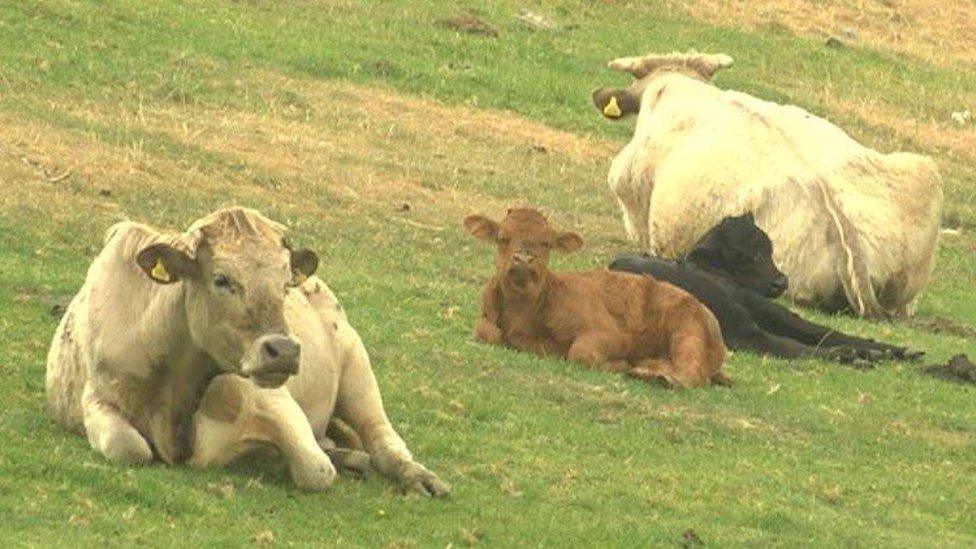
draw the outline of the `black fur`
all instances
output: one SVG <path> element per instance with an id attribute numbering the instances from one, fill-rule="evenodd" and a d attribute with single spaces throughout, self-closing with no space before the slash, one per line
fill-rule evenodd
<path id="1" fill-rule="evenodd" d="M 785 307 L 772 301 L 787 289 L 788 279 L 772 262 L 772 245 L 767 235 L 755 225 L 752 213 L 736 217 L 728 217 L 702 237 L 684 261 L 674 262 L 643 256 L 632 255 L 616 258 L 610 264 L 609 269 L 649 275 L 680 287 L 693 295 L 709 308 L 719 322 L 726 345 L 733 350 L 743 349 L 783 358 L 818 357 L 845 363 L 865 364 L 884 358 L 915 359 L 923 355 L 907 349 L 845 334 L 805 320 Z"/>

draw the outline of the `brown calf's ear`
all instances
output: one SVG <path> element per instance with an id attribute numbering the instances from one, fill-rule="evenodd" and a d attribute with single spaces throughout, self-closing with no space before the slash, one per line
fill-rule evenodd
<path id="1" fill-rule="evenodd" d="M 319 258 L 315 252 L 307 248 L 302 248 L 295 250 L 290 250 L 290 266 L 295 279 L 296 283 L 300 284 L 308 277 L 312 275 L 317 269 L 319 265 Z"/>
<path id="2" fill-rule="evenodd" d="M 497 238 L 499 228 L 498 223 L 482 215 L 473 214 L 464 218 L 463 223 L 466 230 L 478 239 L 490 241 L 494 242 Z"/>
<path id="3" fill-rule="evenodd" d="M 149 246 L 140 251 L 136 259 L 139 266 L 153 281 L 162 284 L 174 283 L 182 279 L 193 277 L 200 271 L 197 262 L 185 253 L 167 244 L 157 243 Z"/>
<path id="4" fill-rule="evenodd" d="M 640 106 L 639 101 L 629 89 L 621 89 L 601 88 L 596 90 L 592 94 L 592 99 L 594 104 L 604 117 L 614 120 L 639 112 Z"/>
<path id="5" fill-rule="evenodd" d="M 583 247 L 583 239 L 578 233 L 566 231 L 557 233 L 554 240 L 556 250 L 565 253 L 575 252 Z"/>

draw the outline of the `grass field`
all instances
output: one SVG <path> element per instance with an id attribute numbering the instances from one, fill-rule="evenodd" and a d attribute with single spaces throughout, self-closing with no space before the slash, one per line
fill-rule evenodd
<path id="1" fill-rule="evenodd" d="M 945 175 L 945 226 L 961 231 L 941 240 L 934 281 L 920 302 L 918 323 L 893 325 L 803 312 L 847 331 L 924 348 L 929 364 L 963 351 L 976 357 L 976 340 L 931 329 L 936 324 L 976 325 L 976 129 L 953 123 L 951 112 L 976 109 L 976 69 L 948 39 L 970 48 L 973 29 L 933 37 L 910 18 L 919 1 L 886 3 L 885 14 L 906 6 L 898 44 L 890 48 L 877 10 L 846 16 L 854 4 L 835 0 L 824 11 L 847 26 L 864 24 L 864 39 L 839 50 L 825 47 L 814 17 L 793 25 L 788 1 L 712 16 L 713 2 L 540 2 L 530 6 L 556 23 L 553 29 L 534 29 L 517 20 L 519 2 L 193 1 L 0 1 L 0 434 L 0 539 L 11 545 L 235 545 L 250 543 L 368 546 L 694 546 L 688 528 L 706 545 L 974 546 L 976 538 L 976 391 L 925 376 L 916 364 L 884 364 L 866 373 L 816 361 L 788 362 L 737 352 L 728 365 L 736 388 L 669 392 L 569 364 L 478 345 L 469 340 L 481 285 L 493 267 L 490 251 L 461 232 L 459 219 L 474 210 L 499 215 L 510 204 L 534 203 L 588 240 L 583 252 L 556 260 L 559 268 L 598 268 L 611 256 L 631 249 L 604 179 L 610 160 L 630 135 L 631 123 L 606 123 L 588 103 L 591 88 L 626 81 L 602 68 L 612 56 L 689 49 L 730 53 L 738 64 L 717 77 L 718 85 L 797 104 L 836 121 L 857 138 L 884 151 L 902 147 L 934 156 Z M 292 227 L 295 242 L 316 248 L 324 260 L 320 272 L 341 298 L 370 350 L 390 416 L 417 456 L 455 488 L 449 500 L 404 498 L 384 479 L 340 479 L 326 495 L 294 491 L 280 463 L 250 459 L 229 469 L 200 472 L 158 465 L 133 470 L 109 464 L 49 421 L 43 406 L 43 361 L 58 318 L 51 311 L 77 289 L 107 227 L 124 217 L 178 229 L 215 207 L 236 203 L 254 206 Z M 468 11 L 497 29 L 497 37 L 458 32 L 440 21 Z"/>

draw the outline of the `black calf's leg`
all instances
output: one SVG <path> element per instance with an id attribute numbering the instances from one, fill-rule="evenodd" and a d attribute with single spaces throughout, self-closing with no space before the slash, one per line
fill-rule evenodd
<path id="1" fill-rule="evenodd" d="M 794 339 L 809 346 L 829 348 L 844 347 L 856 350 L 859 358 L 875 360 L 886 356 L 896 358 L 915 358 L 904 348 L 846 334 L 806 320 L 790 310 L 771 301 L 756 298 L 750 300 L 746 305 L 749 309 L 755 322 L 764 330 L 783 337 Z"/>
<path id="2" fill-rule="evenodd" d="M 781 358 L 793 359 L 800 358 L 820 358 L 845 364 L 860 368 L 869 368 L 874 367 L 871 363 L 881 357 L 875 356 L 865 356 L 856 349 L 847 346 L 829 347 L 820 347 L 805 344 L 795 340 L 766 332 L 756 327 L 727 341 L 730 347 L 737 349 L 749 350 Z"/>

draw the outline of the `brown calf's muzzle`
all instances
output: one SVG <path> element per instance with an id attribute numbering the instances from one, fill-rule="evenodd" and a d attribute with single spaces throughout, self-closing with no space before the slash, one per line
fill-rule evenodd
<path id="1" fill-rule="evenodd" d="M 534 262 L 535 257 L 531 254 L 527 252 L 523 251 L 519 251 L 514 253 L 512 257 L 513 263 L 516 265 L 528 265 Z"/>

